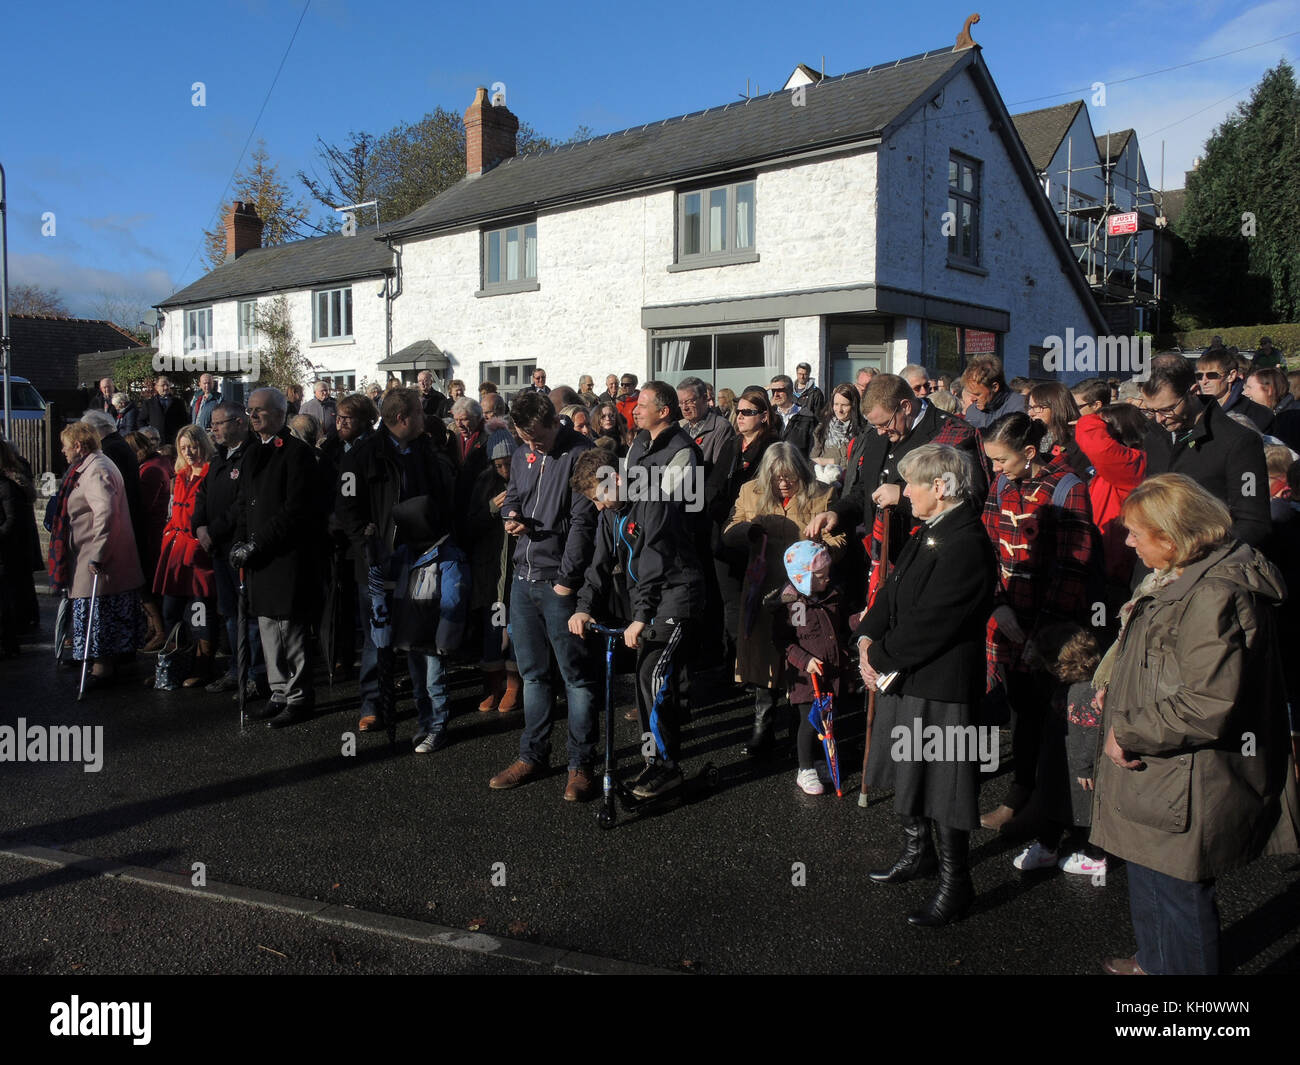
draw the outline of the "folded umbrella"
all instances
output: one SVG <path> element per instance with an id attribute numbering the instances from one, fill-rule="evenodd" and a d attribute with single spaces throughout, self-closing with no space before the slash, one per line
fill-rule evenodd
<path id="1" fill-rule="evenodd" d="M 834 733 L 833 710 L 833 695 L 829 693 L 823 694 L 818 685 L 817 675 L 810 673 L 815 697 L 808 715 L 809 721 L 817 731 L 819 738 L 822 742 L 837 796 L 842 798 L 842 788 L 837 749 Z"/>

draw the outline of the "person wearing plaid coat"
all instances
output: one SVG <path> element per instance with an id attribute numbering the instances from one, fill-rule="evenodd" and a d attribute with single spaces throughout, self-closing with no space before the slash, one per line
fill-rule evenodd
<path id="1" fill-rule="evenodd" d="M 980 820 L 986 828 L 999 828 L 1026 805 L 1032 793 L 1051 692 L 1051 678 L 1044 673 L 1031 671 L 1022 659 L 1025 645 L 1042 625 L 1062 620 L 1087 624 L 1093 608 L 1089 601 L 1092 555 L 1097 543 L 1087 485 L 1075 477 L 1066 456 L 1038 450 L 1047 427 L 1018 411 L 1001 417 L 984 430 L 984 447 L 996 477 L 983 511 L 983 523 L 999 559 L 999 577 L 994 609 L 986 634 L 987 684 L 990 693 L 1003 687 L 1015 713 L 1013 734 L 1014 782 L 1003 805 Z M 1060 482 L 1069 476 L 1074 481 L 1056 504 Z"/>

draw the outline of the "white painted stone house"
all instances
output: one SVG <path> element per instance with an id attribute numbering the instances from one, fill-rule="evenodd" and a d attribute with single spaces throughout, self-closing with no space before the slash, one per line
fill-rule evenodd
<path id="1" fill-rule="evenodd" d="M 285 296 L 293 333 L 305 358 L 340 391 L 353 391 L 362 380 L 386 380 L 386 374 L 377 367 L 388 352 L 390 300 L 393 256 L 375 237 L 375 227 L 358 227 L 354 235 L 333 234 L 266 248 L 261 247 L 262 224 L 251 205 L 236 203 L 226 212 L 226 262 L 158 305 L 164 316 L 158 338 L 159 360 L 165 368 L 173 357 L 197 356 L 201 368 L 215 369 L 224 384 L 244 383 L 237 373 L 221 373 L 222 366 L 238 364 L 261 346 L 254 319 L 256 307 L 277 296 Z"/>
<path id="2" fill-rule="evenodd" d="M 1008 375 L 1027 373 L 1049 334 L 1101 332 L 1102 319 L 978 48 L 938 51 L 525 157 L 514 157 L 515 116 L 480 91 L 466 114 L 468 175 L 460 183 L 380 233 L 399 251 L 401 295 L 393 304 L 393 348 L 429 341 L 450 358 L 452 376 L 521 386 L 533 364 L 546 367 L 551 383 L 577 384 L 578 375 L 628 372 L 675 381 L 690 373 L 737 390 L 808 361 L 822 385 L 851 380 L 858 365 L 899 368 L 911 360 L 951 373 L 971 354 L 992 350 L 1003 356 Z"/>

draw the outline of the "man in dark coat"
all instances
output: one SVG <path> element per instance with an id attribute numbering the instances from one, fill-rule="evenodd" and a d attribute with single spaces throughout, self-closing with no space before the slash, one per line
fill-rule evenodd
<path id="1" fill-rule="evenodd" d="M 426 432 L 422 396 L 410 389 L 394 389 L 383 398 L 381 427 L 342 457 L 335 513 L 339 526 L 352 542 L 359 588 L 366 590 L 372 545 L 380 545 L 376 564 L 400 567 L 403 551 L 408 562 L 451 533 L 453 512 L 451 504 L 455 472 L 450 460 Z M 449 706 L 441 654 L 412 648 L 406 655 L 417 706 L 418 727 L 414 742 L 417 754 L 433 753 L 443 745 Z M 365 625 L 360 682 L 362 705 L 361 731 L 369 731 L 377 725 L 379 705 L 378 655 L 369 625 Z M 368 592 L 363 591 L 362 600 L 369 602 Z"/>
<path id="2" fill-rule="evenodd" d="M 1248 417 L 1264 434 L 1273 432 L 1275 418 L 1272 411 L 1251 399 L 1244 393 L 1245 383 L 1241 378 L 1235 359 L 1224 349 L 1203 353 L 1196 363 L 1194 374 L 1197 390 L 1202 397 L 1215 400 L 1224 413 L 1240 412 Z"/>
<path id="3" fill-rule="evenodd" d="M 156 394 L 145 403 L 143 412 L 144 422 L 159 433 L 161 445 L 174 444 L 178 431 L 190 422 L 186 405 L 182 399 L 174 394 L 172 382 L 166 376 L 159 376 L 155 383 Z"/>
<path id="4" fill-rule="evenodd" d="M 971 478 L 976 505 L 982 507 L 988 485 L 978 433 L 963 419 L 950 415 L 919 397 L 903 378 L 892 374 L 876 374 L 868 385 L 861 404 L 870 428 L 855 439 L 852 452 L 856 472 L 850 490 L 825 514 L 819 515 L 804 533 L 811 540 L 842 527 L 851 530 L 861 523 L 879 536 L 874 527 L 878 507 L 893 506 L 893 521 L 890 529 L 891 556 L 897 557 L 913 524 L 910 501 L 903 494 L 904 479 L 898 471 L 898 463 L 905 455 L 928 443 L 948 444 L 964 452 L 972 465 Z"/>
<path id="5" fill-rule="evenodd" d="M 324 532 L 312 522 L 317 503 L 311 497 L 316 474 L 313 450 L 286 429 L 287 399 L 277 388 L 255 389 L 249 399 L 250 425 L 254 435 L 239 468 L 235 540 L 228 558 L 233 569 L 245 568 L 250 614 L 257 617 L 272 695 L 268 706 L 253 715 L 270 718 L 268 725 L 277 729 L 306 719 L 314 705 L 314 690 L 308 662 L 309 623 L 319 613 L 321 597 L 321 554 L 316 541 Z"/>
<path id="6" fill-rule="evenodd" d="M 1143 409 L 1154 421 L 1149 425 L 1145 443 L 1148 477 L 1170 472 L 1186 474 L 1230 508 L 1233 536 L 1255 547 L 1263 542 L 1271 530 L 1267 468 L 1260 435 L 1233 422 L 1216 403 L 1209 403 L 1192 391 L 1195 379 L 1191 365 L 1182 355 L 1170 354 L 1154 357 L 1149 378 L 1140 384 Z M 1138 564 L 1133 578 L 1135 587 L 1148 571 Z"/>
<path id="7" fill-rule="evenodd" d="M 708 476 L 727 442 L 736 436 L 735 429 L 721 412 L 707 406 L 707 387 L 699 377 L 688 377 L 677 383 L 677 394 L 682 416 L 680 425 L 700 449 L 703 463 L 704 477 Z"/>
<path id="8" fill-rule="evenodd" d="M 238 684 L 237 642 L 238 638 L 238 576 L 228 560 L 238 520 L 237 497 L 242 460 L 249 450 L 249 419 L 243 408 L 235 403 L 223 402 L 212 412 L 210 423 L 217 452 L 210 461 L 208 473 L 200 485 L 193 514 L 194 534 L 212 559 L 219 611 L 225 622 L 231 653 L 228 672 L 207 685 L 207 690 L 214 693 L 236 689 Z M 249 675 L 246 692 L 248 700 L 267 696 L 266 671 L 257 619 L 250 614 L 247 620 L 247 637 L 249 652 Z"/>
<path id="9" fill-rule="evenodd" d="M 778 375 L 772 378 L 769 389 L 772 405 L 782 418 L 782 439 L 796 447 L 806 457 L 810 456 L 813 440 L 813 434 L 817 426 L 817 419 L 794 400 L 794 387 L 791 378 L 786 375 Z"/>
<path id="10" fill-rule="evenodd" d="M 814 382 L 811 376 L 812 369 L 811 364 L 804 362 L 797 365 L 792 398 L 803 409 L 819 421 L 827 399 L 822 391 Z"/>

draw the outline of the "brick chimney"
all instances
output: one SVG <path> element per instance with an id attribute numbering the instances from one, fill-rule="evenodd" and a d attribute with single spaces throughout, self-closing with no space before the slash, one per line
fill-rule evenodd
<path id="1" fill-rule="evenodd" d="M 248 250 L 260 248 L 264 222 L 258 217 L 255 204 L 234 201 L 228 209 L 224 218 L 226 241 L 225 262 L 233 261 Z"/>
<path id="2" fill-rule="evenodd" d="M 465 113 L 467 175 L 478 176 L 516 154 L 516 136 L 520 122 L 504 105 L 496 106 L 490 102 L 487 89 L 479 86 L 473 101 Z"/>

